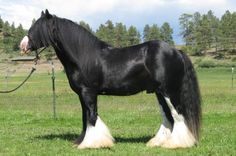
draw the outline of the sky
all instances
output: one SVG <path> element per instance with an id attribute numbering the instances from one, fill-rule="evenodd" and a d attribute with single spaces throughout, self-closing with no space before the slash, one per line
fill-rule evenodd
<path id="1" fill-rule="evenodd" d="M 160 27 L 164 22 L 168 22 L 174 31 L 173 37 L 176 44 L 181 44 L 182 40 L 179 34 L 180 30 L 179 25 L 179 18 L 181 14 L 186 13 L 192 14 L 197 11 L 202 14 L 206 13 L 210 10 L 212 10 L 216 16 L 220 18 L 224 14 L 227 9 L 232 12 L 236 11 L 236 0 L 0 0 L 0 15 L 3 20 L 7 20 L 11 23 L 14 22 L 16 26 L 21 23 L 26 30 L 30 27 L 33 18 L 39 18 L 42 10 L 48 9 L 51 14 L 54 14 L 60 17 L 67 18 L 77 22 L 82 20 L 89 24 L 94 31 L 98 28 L 100 24 L 105 23 L 109 19 L 115 23 L 122 22 L 128 27 L 132 25 L 136 26 L 138 30 L 142 33 L 143 29 L 146 24 L 158 24 Z"/>

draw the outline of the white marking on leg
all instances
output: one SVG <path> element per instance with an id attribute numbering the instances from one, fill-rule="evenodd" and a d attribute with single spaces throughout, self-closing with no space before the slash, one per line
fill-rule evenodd
<path id="1" fill-rule="evenodd" d="M 78 147 L 79 149 L 90 148 L 101 148 L 112 147 L 114 143 L 114 139 L 110 133 L 109 129 L 107 127 L 103 121 L 101 120 L 99 116 L 98 115 L 97 120 L 95 126 L 88 124 L 87 127 L 86 131 L 85 136 L 82 142 Z"/>
<path id="2" fill-rule="evenodd" d="M 170 122 L 168 120 L 164 111 L 163 110 L 162 106 L 160 106 L 160 110 L 163 118 L 163 121 L 158 131 L 154 137 L 147 143 L 147 146 L 152 147 L 156 146 L 160 146 L 171 136 L 172 126 Z"/>
<path id="3" fill-rule="evenodd" d="M 169 98 L 165 97 L 165 99 L 171 111 L 172 117 L 173 115 L 174 122 L 173 129 L 171 135 L 168 140 L 165 141 L 162 145 L 162 147 L 169 148 L 182 148 L 189 147 L 193 146 L 196 142 L 196 140 L 192 134 L 189 130 L 186 124 L 185 123 L 183 115 L 177 113 L 176 109 L 174 107 L 171 102 Z"/>

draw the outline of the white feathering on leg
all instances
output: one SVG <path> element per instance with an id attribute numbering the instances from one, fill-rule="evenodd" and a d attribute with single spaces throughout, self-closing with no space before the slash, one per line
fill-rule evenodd
<path id="1" fill-rule="evenodd" d="M 148 147 L 160 146 L 170 137 L 172 129 L 172 125 L 171 124 L 168 120 L 166 116 L 164 111 L 163 110 L 162 106 L 160 106 L 161 113 L 162 115 L 163 121 L 158 131 L 155 136 L 151 139 L 150 140 L 147 144 Z"/>
<path id="2" fill-rule="evenodd" d="M 169 98 L 165 97 L 165 99 L 171 111 L 172 117 L 173 115 L 174 122 L 173 129 L 171 135 L 168 140 L 165 141 L 161 146 L 165 148 L 184 148 L 193 146 L 196 142 L 196 140 L 190 131 L 185 123 L 184 118 L 181 114 L 178 114 L 171 102 Z"/>
<path id="3" fill-rule="evenodd" d="M 93 126 L 88 123 L 88 125 L 86 131 L 85 136 L 83 140 L 79 146 L 78 144 L 78 148 L 80 149 L 91 148 L 105 148 L 112 147 L 114 144 L 114 139 L 110 133 L 109 129 L 107 127 L 103 121 L 101 120 L 99 116 L 98 115 L 97 120 L 95 126 Z"/>

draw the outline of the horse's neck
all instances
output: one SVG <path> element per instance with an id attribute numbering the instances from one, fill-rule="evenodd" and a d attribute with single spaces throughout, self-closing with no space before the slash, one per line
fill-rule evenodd
<path id="1" fill-rule="evenodd" d="M 80 42 L 80 44 L 73 43 L 67 44 L 69 43 L 64 43 L 60 40 L 53 45 L 55 51 L 57 55 L 57 56 L 63 65 L 67 73 L 69 69 L 69 71 L 72 72 L 77 69 L 77 70 L 82 66 L 81 62 L 82 63 L 81 59 L 83 59 L 85 54 L 91 47 L 85 48 L 86 46 L 82 43 L 84 42 Z M 93 59 L 92 57 L 91 59 Z"/>
<path id="2" fill-rule="evenodd" d="M 58 31 L 54 37 L 55 39 L 56 37 L 56 42 L 53 46 L 56 52 L 58 57 L 62 63 L 64 67 L 73 68 L 79 68 L 87 65 L 85 64 L 89 62 L 88 61 L 84 61 L 88 59 L 91 64 L 98 57 L 94 56 L 97 55 L 96 53 L 106 47 L 108 47 L 108 45 L 104 43 L 88 32 L 82 28 L 77 28 L 78 32 L 74 32 L 77 34 L 74 34 L 68 30 L 70 28 L 66 27 L 68 25 L 64 25 L 60 27 L 59 26 L 57 31 Z"/>

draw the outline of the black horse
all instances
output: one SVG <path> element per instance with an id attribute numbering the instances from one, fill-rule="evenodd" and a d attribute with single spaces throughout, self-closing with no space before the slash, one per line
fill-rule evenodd
<path id="1" fill-rule="evenodd" d="M 28 35 L 23 38 L 20 46 L 24 52 L 33 51 L 43 47 L 47 47 L 51 45 L 54 48 L 57 55 L 63 65 L 71 87 L 73 91 L 79 95 L 82 108 L 83 131 L 77 140 L 78 148 L 94 148 L 109 147 L 113 146 L 114 140 L 109 131 L 98 115 L 97 106 L 97 95 L 112 95 L 123 96 L 132 95 L 142 91 L 149 93 L 155 93 L 159 102 L 163 118 L 163 122 L 158 132 L 146 145 L 151 147 L 158 146 L 169 148 L 181 148 L 190 147 L 194 145 L 198 142 L 201 116 L 201 103 L 198 83 L 192 63 L 185 53 L 171 47 L 167 43 L 156 40 L 129 47 L 121 48 L 115 48 L 104 42 L 99 39 L 82 27 L 72 21 L 52 15 L 47 11 L 41 13 L 41 17 L 37 20 L 29 30 Z"/>

